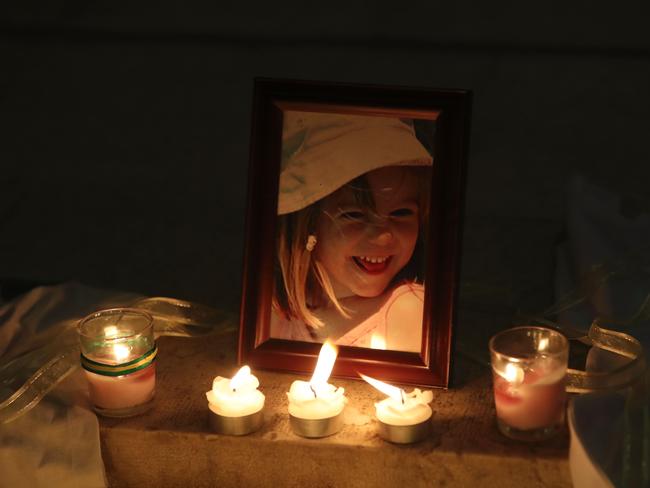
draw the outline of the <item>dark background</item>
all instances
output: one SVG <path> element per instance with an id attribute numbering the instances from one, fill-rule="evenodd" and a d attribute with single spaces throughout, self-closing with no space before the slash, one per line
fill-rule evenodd
<path id="1" fill-rule="evenodd" d="M 0 14 L 0 280 L 17 279 L 33 282 L 72 281 L 152 295 L 172 296 L 235 309 L 239 301 L 252 89 L 254 76 L 471 89 L 474 101 L 464 234 L 462 298 L 473 306 L 536 307 L 553 300 L 554 245 L 562 236 L 566 184 L 575 171 L 613 191 L 648 201 L 649 166 L 650 52 L 649 7 L 603 1 L 530 4 L 516 1 L 390 2 L 138 2 L 37 0 L 2 3 Z"/>

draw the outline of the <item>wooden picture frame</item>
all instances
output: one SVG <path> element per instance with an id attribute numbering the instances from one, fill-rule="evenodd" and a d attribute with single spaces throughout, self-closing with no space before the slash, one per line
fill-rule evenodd
<path id="1" fill-rule="evenodd" d="M 254 91 L 244 259 L 243 288 L 238 354 L 238 361 L 253 368 L 270 369 L 311 375 L 320 347 L 319 343 L 271 338 L 270 329 L 276 268 L 276 234 L 278 230 L 278 199 L 283 129 L 283 115 L 288 110 L 322 113 L 358 114 L 435 121 L 435 130 L 433 144 L 424 279 L 424 313 L 422 319 L 421 349 L 417 352 L 340 346 L 333 376 L 357 378 L 359 372 L 388 382 L 447 388 L 449 380 L 452 330 L 455 317 L 466 166 L 470 123 L 471 93 L 464 90 L 446 90 L 267 79 L 256 79 Z"/>

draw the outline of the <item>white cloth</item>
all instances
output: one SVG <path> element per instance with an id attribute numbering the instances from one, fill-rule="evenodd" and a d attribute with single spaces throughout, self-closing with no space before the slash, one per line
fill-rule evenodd
<path id="1" fill-rule="evenodd" d="M 88 402 L 85 379 L 79 368 L 51 391 L 33 408 L 19 418 L 0 425 L 0 487 L 40 488 L 105 487 L 106 483 L 100 447 L 98 421 Z M 134 301 L 136 295 L 99 290 L 73 283 L 52 287 L 38 287 L 13 301 L 0 305 L 0 381 L 0 403 L 4 400 L 43 364 L 44 359 L 57 353 L 58 348 L 66 347 L 72 341 L 77 341 L 75 326 L 77 320 L 97 309 L 125 305 Z M 9 382 L 9 368 L 11 359 L 21 360 L 20 376 Z"/>
<path id="2" fill-rule="evenodd" d="M 10 302 L 0 305 L 0 488 L 66 488 L 75 487 L 86 488 L 105 487 L 106 483 L 100 447 L 98 421 L 89 403 L 86 382 L 79 364 L 79 349 L 76 325 L 81 318 L 99 309 L 129 306 L 146 310 L 153 316 L 155 335 L 201 336 L 214 331 L 217 326 L 221 332 L 231 332 L 233 321 L 229 314 L 180 300 L 158 297 L 148 298 L 133 294 L 96 289 L 74 283 L 69 283 L 57 286 L 37 288 Z M 23 384 L 47 363 L 50 374 L 44 374 L 26 391 L 48 393 L 38 402 L 39 396 L 20 395 L 20 399 L 37 400 L 32 403 L 18 402 L 8 403 Z"/>
<path id="3" fill-rule="evenodd" d="M 98 422 L 96 416 L 83 401 L 84 379 L 78 370 L 69 377 L 58 387 L 44 398 L 36 407 L 17 419 L 0 426 L 0 487 L 37 487 L 60 488 L 78 487 L 91 488 L 106 486 L 100 447 Z"/>

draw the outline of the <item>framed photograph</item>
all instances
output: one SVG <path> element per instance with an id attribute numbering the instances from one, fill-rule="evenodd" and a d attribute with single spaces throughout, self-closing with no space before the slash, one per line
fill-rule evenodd
<path id="1" fill-rule="evenodd" d="M 328 339 L 340 348 L 333 375 L 356 378 L 360 372 L 388 382 L 439 387 L 448 387 L 452 330 L 455 317 L 464 184 L 470 123 L 471 92 L 465 91 L 264 79 L 256 79 L 254 91 L 243 282 L 238 361 L 256 368 L 311 374 L 322 342 Z"/>

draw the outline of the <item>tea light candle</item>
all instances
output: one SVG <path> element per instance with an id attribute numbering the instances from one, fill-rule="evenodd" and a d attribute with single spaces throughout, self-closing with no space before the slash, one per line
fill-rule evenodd
<path id="1" fill-rule="evenodd" d="M 210 415 L 210 424 L 213 430 L 221 434 L 234 435 L 246 435 L 259 429 L 263 422 L 263 411 L 265 396 L 258 390 L 259 382 L 248 366 L 244 366 L 230 379 L 217 376 L 213 381 L 212 389 L 206 393 Z"/>
<path id="2" fill-rule="evenodd" d="M 568 356 L 568 341 L 563 335 L 551 329 L 540 327 L 527 326 L 510 329 L 495 335 L 490 341 L 491 360 L 493 375 L 494 396 L 498 427 L 503 434 L 516 440 L 543 440 L 555 434 L 563 422 L 566 396 L 565 384 Z"/>
<path id="3" fill-rule="evenodd" d="M 324 437 L 336 433 L 341 427 L 343 423 L 342 414 L 347 400 L 344 395 L 344 389 L 335 387 L 327 382 L 333 368 L 337 354 L 337 348 L 327 341 L 322 346 L 312 378 L 309 382 L 297 380 L 293 382 L 288 393 L 290 422 L 295 434 L 305 437 Z"/>
<path id="4" fill-rule="evenodd" d="M 430 420 L 432 416 L 432 411 L 429 405 L 433 398 L 432 392 L 428 390 L 424 392 L 417 388 L 408 394 L 402 389 L 367 376 L 360 374 L 363 379 L 374 387 L 389 397 L 375 404 L 377 418 L 380 425 L 379 434 L 383 439 L 396 443 L 411 443 L 419 441 L 428 436 L 430 429 Z"/>
<path id="5" fill-rule="evenodd" d="M 138 414 L 147 410 L 151 406 L 154 396 L 156 379 L 154 358 L 158 355 L 153 335 L 152 317 L 145 312 L 131 309 L 110 309 L 93 313 L 81 321 L 79 326 L 81 349 L 81 363 L 88 381 L 89 396 L 96 412 L 105 416 L 124 417 Z"/>

